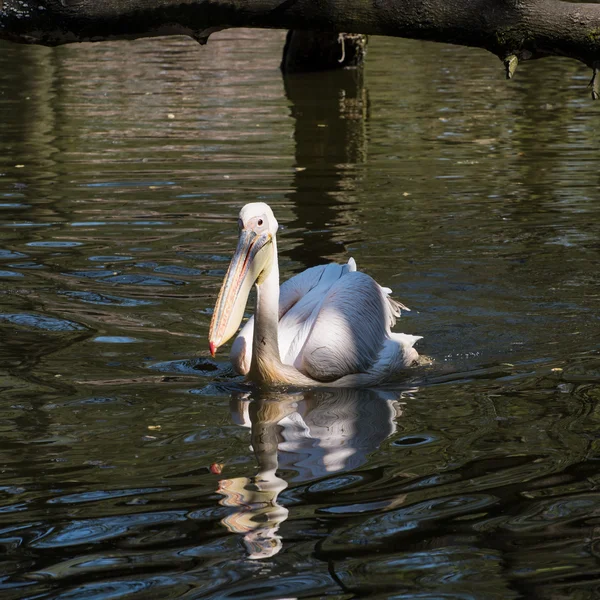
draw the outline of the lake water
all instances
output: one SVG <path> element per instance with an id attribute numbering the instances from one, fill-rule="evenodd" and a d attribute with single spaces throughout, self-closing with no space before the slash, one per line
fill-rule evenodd
<path id="1" fill-rule="evenodd" d="M 372 37 L 365 72 L 326 73 L 283 79 L 278 69 L 284 33 L 243 30 L 217 33 L 204 48 L 183 37 L 47 49 L 2 44 L 0 58 L 0 593 L 3 599 L 331 598 L 590 599 L 600 596 L 600 273 L 598 104 L 589 100 L 589 71 L 570 60 L 550 59 L 521 66 L 513 82 L 505 82 L 501 62 L 480 50 Z M 316 264 L 350 257 L 411 308 L 396 330 L 424 336 L 418 347 L 433 362 L 398 384 L 376 390 L 330 390 L 258 394 L 231 377 L 224 352 L 210 360 L 206 339 L 211 311 L 237 236 L 237 214 L 243 203 L 268 201 L 283 227 L 278 239 L 283 278 Z"/>

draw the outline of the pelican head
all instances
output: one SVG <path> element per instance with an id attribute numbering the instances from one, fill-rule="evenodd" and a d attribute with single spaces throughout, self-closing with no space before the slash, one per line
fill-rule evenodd
<path id="1" fill-rule="evenodd" d="M 219 294 L 212 318 L 209 331 L 209 348 L 213 357 L 218 348 L 229 340 L 236 332 L 242 320 L 249 293 L 254 283 L 260 283 L 269 273 L 276 259 L 274 242 L 278 224 L 270 207 L 264 202 L 246 204 L 239 213 L 239 238 L 237 247 L 230 264 Z"/>

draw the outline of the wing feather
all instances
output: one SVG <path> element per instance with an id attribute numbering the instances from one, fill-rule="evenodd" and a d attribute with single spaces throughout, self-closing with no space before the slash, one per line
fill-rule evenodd
<path id="1" fill-rule="evenodd" d="M 292 277 L 280 286 L 279 311 L 279 340 L 280 354 L 284 363 L 291 364 L 297 353 L 296 349 L 302 346 L 305 339 L 303 323 L 307 320 L 333 283 L 347 273 L 356 270 L 356 263 L 351 257 L 346 265 L 334 263 L 312 267 Z M 236 371 L 241 375 L 245 375 L 249 372 L 251 363 L 254 320 L 252 315 L 244 325 L 233 343 L 230 354 L 230 359 Z"/>
<path id="2" fill-rule="evenodd" d="M 387 295 L 371 277 L 361 272 L 349 272 L 333 284 L 323 298 L 321 305 L 312 318 L 312 324 L 305 343 L 294 364 L 301 372 L 318 381 L 332 381 L 349 374 L 367 372 L 376 361 L 386 341 L 389 337 L 390 325 L 394 317 L 392 305 L 388 302 Z"/>

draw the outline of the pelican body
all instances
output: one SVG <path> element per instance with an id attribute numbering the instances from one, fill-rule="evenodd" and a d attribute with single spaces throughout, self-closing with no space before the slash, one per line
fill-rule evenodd
<path id="1" fill-rule="evenodd" d="M 394 379 L 418 360 L 418 354 L 413 346 L 420 337 L 390 331 L 405 306 L 389 297 L 392 290 L 380 287 L 368 274 L 357 271 L 353 258 L 343 265 L 333 263 L 310 268 L 280 285 L 276 238 L 278 223 L 270 207 L 264 203 L 251 203 L 243 207 L 239 215 L 239 241 L 218 296 L 209 331 L 209 348 L 212 355 L 237 332 L 241 323 L 251 287 L 256 284 L 256 312 L 246 323 L 237 336 L 232 346 L 230 357 L 236 371 L 251 381 L 263 385 L 362 387 L 375 385 Z"/>

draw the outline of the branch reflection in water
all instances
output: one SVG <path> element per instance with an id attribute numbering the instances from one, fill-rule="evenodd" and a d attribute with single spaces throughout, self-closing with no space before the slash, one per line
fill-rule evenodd
<path id="1" fill-rule="evenodd" d="M 225 496 L 219 503 L 235 510 L 220 522 L 230 531 L 241 534 L 250 559 L 264 559 L 277 554 L 282 548 L 282 536 L 278 534 L 279 526 L 289 517 L 289 510 L 278 501 L 279 494 L 291 483 L 311 482 L 334 474 L 359 468 L 367 461 L 369 453 L 377 450 L 381 443 L 396 431 L 396 419 L 402 415 L 402 397 L 415 391 L 414 389 L 402 391 L 364 389 L 321 389 L 316 390 L 289 392 L 236 392 L 232 397 L 230 406 L 232 418 L 239 426 L 251 428 L 251 445 L 258 464 L 258 472 L 252 477 L 238 477 L 220 480 L 217 492 Z M 282 473 L 296 473 L 287 480 L 282 477 Z"/>

